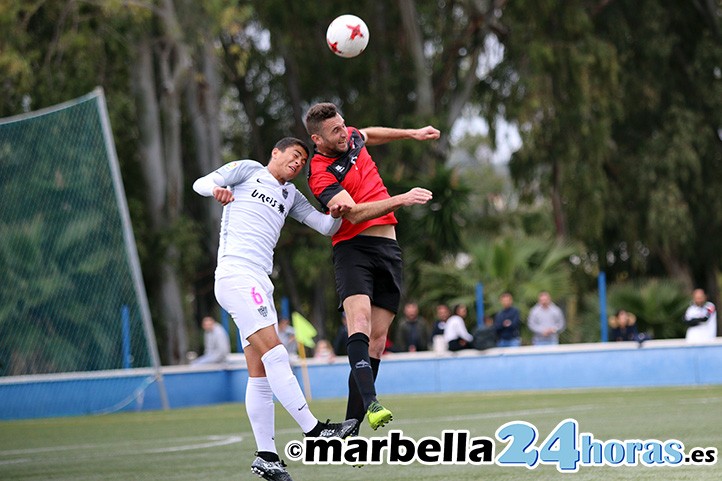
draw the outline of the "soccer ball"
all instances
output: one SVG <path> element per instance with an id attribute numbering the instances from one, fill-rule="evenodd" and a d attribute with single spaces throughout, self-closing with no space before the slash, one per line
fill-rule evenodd
<path id="1" fill-rule="evenodd" d="M 337 55 L 346 58 L 350 58 L 355 57 L 365 50 L 369 40 L 369 33 L 368 28 L 364 21 L 358 17 L 353 15 L 341 15 L 332 21 L 327 30 L 326 36 L 328 47 Z"/>

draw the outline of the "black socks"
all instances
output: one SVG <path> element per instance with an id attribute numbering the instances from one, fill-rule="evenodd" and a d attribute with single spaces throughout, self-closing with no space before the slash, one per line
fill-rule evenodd
<path id="1" fill-rule="evenodd" d="M 369 337 L 362 333 L 354 333 L 349 338 L 347 344 L 349 362 L 351 367 L 351 372 L 349 376 L 349 394 L 346 419 L 356 418 L 361 423 L 366 413 L 366 411 L 371 402 L 376 401 L 376 395 L 374 383 L 379 368 L 380 360 L 369 357 L 368 349 L 369 345 Z"/>
<path id="2" fill-rule="evenodd" d="M 363 399 L 360 393 L 355 379 L 353 375 L 353 371 L 349 372 L 348 384 L 349 392 L 347 404 L 346 419 L 357 419 L 360 425 L 365 417 L 366 411 L 364 407 Z M 376 380 L 379 371 L 380 359 L 374 358 L 370 358 L 370 362 L 373 373 L 374 381 Z"/>

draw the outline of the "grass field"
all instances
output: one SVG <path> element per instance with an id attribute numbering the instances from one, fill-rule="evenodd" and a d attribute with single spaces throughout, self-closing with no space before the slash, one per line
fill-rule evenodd
<path id="1" fill-rule="evenodd" d="M 249 472 L 255 446 L 243 405 L 235 404 L 161 412 L 127 413 L 101 416 L 4 422 L 0 423 L 0 480 L 216 480 L 260 479 Z M 441 437 L 441 430 L 469 430 L 472 436 L 494 437 L 495 430 L 506 422 L 520 420 L 535 424 L 542 439 L 562 420 L 572 417 L 578 421 L 582 432 L 592 433 L 598 440 L 655 439 L 659 440 L 680 439 L 687 449 L 698 446 L 722 448 L 722 386 L 698 388 L 684 388 L 484 393 L 405 396 L 381 396 L 384 403 L 394 411 L 395 421 L 389 426 L 415 439 L 427 436 Z M 406 466 L 367 466 L 361 469 L 348 466 L 306 466 L 298 462 L 289 462 L 289 471 L 296 481 L 353 480 L 492 480 L 499 481 L 523 479 L 546 480 L 675 480 L 716 481 L 722 479 L 722 461 L 713 466 L 650 467 L 582 467 L 577 473 L 561 474 L 552 466 L 542 466 L 532 470 L 521 467 L 456 465 L 452 466 L 426 466 L 416 463 Z M 288 414 L 276 405 L 277 447 L 282 451 L 288 441 L 301 439 L 299 431 Z M 317 417 L 337 419 L 344 410 L 344 400 L 323 400 L 310 403 Z M 371 431 L 366 425 L 360 434 L 371 437 Z M 496 442 L 497 455 L 506 444 Z M 381 430 L 373 435 L 384 435 Z"/>

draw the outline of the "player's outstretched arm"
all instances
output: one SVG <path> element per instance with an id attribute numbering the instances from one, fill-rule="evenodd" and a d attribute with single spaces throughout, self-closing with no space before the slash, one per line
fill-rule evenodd
<path id="1" fill-rule="evenodd" d="M 232 192 L 223 186 L 224 180 L 217 172 L 213 172 L 196 180 L 193 185 L 193 189 L 199 194 L 208 197 L 212 196 L 220 203 L 224 206 L 234 200 Z"/>
<path id="2" fill-rule="evenodd" d="M 416 187 L 409 191 L 383 200 L 356 204 L 353 200 L 348 192 L 344 190 L 340 192 L 329 201 L 329 209 L 333 209 L 336 205 L 343 205 L 347 207 L 347 211 L 342 215 L 345 219 L 354 224 L 356 224 L 380 217 L 396 210 L 401 207 L 427 203 L 433 196 L 432 192 L 424 188 Z"/>
<path id="3" fill-rule="evenodd" d="M 440 136 L 440 131 L 431 125 L 417 129 L 402 129 L 382 127 L 368 127 L 360 130 L 366 139 L 366 146 L 378 145 L 397 140 L 409 139 L 422 141 L 429 140 L 437 140 Z"/>
<path id="4" fill-rule="evenodd" d="M 302 194 L 298 194 L 295 199 L 289 215 L 299 221 L 326 236 L 331 236 L 337 232 L 342 222 L 341 217 L 352 208 L 347 204 L 340 202 L 329 209 L 329 214 L 325 214 L 319 211 L 309 203 L 307 199 Z"/>

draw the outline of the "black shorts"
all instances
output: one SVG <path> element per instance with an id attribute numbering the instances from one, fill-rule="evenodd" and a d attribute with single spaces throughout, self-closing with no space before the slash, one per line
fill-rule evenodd
<path id="1" fill-rule="evenodd" d="M 398 312 L 403 281 L 402 271 L 403 267 L 400 247 L 396 240 L 380 237 L 359 235 L 351 239 L 340 242 L 333 247 L 333 255 L 337 290 L 341 303 L 349 296 L 361 294 L 369 296 L 372 305 L 391 311 L 395 314 Z"/>

